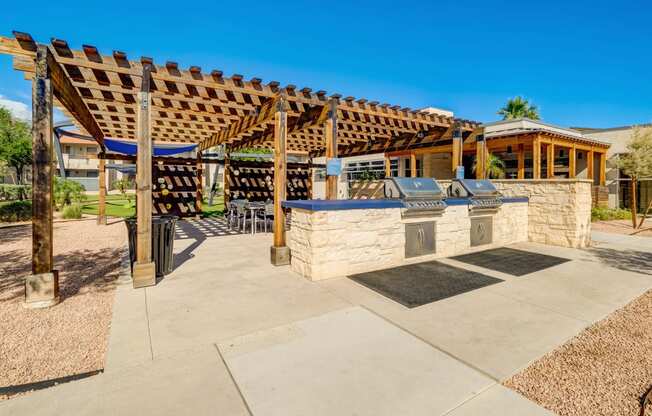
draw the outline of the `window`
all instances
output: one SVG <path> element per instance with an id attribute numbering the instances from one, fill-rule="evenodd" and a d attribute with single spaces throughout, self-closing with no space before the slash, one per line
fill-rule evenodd
<path id="1" fill-rule="evenodd" d="M 380 160 L 376 160 L 355 162 L 350 162 L 346 164 L 345 172 L 348 180 L 371 179 L 381 179 L 385 177 L 385 165 L 384 158 Z"/>
<path id="2" fill-rule="evenodd" d="M 87 147 L 86 150 L 87 153 L 92 154 L 96 153 L 96 147 Z"/>

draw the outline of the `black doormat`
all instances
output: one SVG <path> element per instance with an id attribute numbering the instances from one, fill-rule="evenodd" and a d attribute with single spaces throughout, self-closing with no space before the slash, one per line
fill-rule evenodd
<path id="1" fill-rule="evenodd" d="M 484 251 L 452 257 L 452 259 L 462 262 L 516 276 L 521 276 L 549 268 L 570 261 L 569 259 L 525 251 L 508 248 L 497 248 Z"/>
<path id="2" fill-rule="evenodd" d="M 412 308 L 423 305 L 497 283 L 503 280 L 451 266 L 435 261 L 430 262 L 420 263 L 349 276 L 353 280 L 407 307 Z"/>

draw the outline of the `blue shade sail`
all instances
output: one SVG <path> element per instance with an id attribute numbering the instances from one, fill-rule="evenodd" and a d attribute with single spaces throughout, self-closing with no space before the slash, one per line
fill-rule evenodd
<path id="1" fill-rule="evenodd" d="M 107 149 L 119 153 L 129 155 L 137 155 L 137 144 L 114 139 L 104 138 L 104 143 Z M 191 151 L 197 147 L 196 143 L 191 145 L 184 145 L 180 146 L 168 145 L 153 145 L 153 156 L 169 156 Z"/>

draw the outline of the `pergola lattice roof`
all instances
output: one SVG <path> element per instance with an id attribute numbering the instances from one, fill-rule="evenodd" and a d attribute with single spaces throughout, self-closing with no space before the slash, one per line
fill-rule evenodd
<path id="1" fill-rule="evenodd" d="M 141 87 L 145 66 L 151 65 L 150 88 L 152 99 L 151 135 L 153 140 L 198 143 L 201 150 L 224 143 L 234 150 L 246 147 L 273 148 L 274 109 L 282 95 L 288 112 L 288 132 L 287 147 L 289 151 L 322 154 L 325 148 L 324 123 L 328 116 L 330 101 L 336 101 L 338 155 L 343 156 L 423 147 L 451 137 L 454 128 L 460 128 L 466 138 L 478 127 L 478 123 L 376 102 L 335 95 L 327 96 L 326 92 L 287 85 L 283 88 L 275 80 L 264 85 L 260 78 L 245 79 L 240 75 L 225 76 L 219 69 L 205 74 L 197 65 L 183 70 L 174 61 L 156 65 L 151 58 L 143 57 L 130 61 L 124 52 L 115 51 L 110 55 L 102 55 L 94 46 L 84 45 L 81 50 L 72 50 L 64 40 L 52 39 L 48 47 L 65 77 L 78 93 L 85 108 L 73 108 L 68 100 L 58 100 L 57 105 L 74 120 L 78 127 L 92 135 L 101 143 L 103 137 L 135 139 L 137 94 Z M 14 32 L 14 38 L 0 37 L 0 53 L 14 55 L 14 69 L 23 71 L 28 80 L 34 76 L 37 44 L 29 34 Z"/>

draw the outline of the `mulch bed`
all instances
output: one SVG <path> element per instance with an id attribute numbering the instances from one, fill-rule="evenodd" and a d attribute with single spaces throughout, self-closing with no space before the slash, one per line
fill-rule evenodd
<path id="1" fill-rule="evenodd" d="M 509 387 L 546 408 L 562 416 L 593 416 L 606 415 L 613 416 L 638 415 L 640 410 L 640 399 L 652 385 L 652 290 L 648 292 L 603 320 L 592 325 L 564 345 L 535 362 L 523 371 L 504 382 L 505 386 Z"/>
<path id="2" fill-rule="evenodd" d="M 38 382 L 103 369 L 112 312 L 112 306 L 116 279 L 121 274 L 126 245 L 126 227 L 121 221 L 105 226 L 97 226 L 94 219 L 86 220 L 55 223 L 54 236 L 55 267 L 60 271 L 60 289 L 61 303 L 51 308 L 34 310 L 23 308 L 24 292 L 24 277 L 31 272 L 31 225 L 0 228 L 0 343 L 0 388 Z M 6 399 L 8 395 L 0 395 L 0 400 Z"/>

